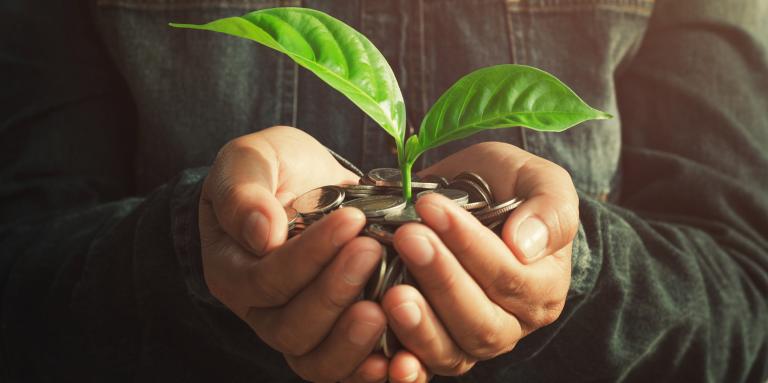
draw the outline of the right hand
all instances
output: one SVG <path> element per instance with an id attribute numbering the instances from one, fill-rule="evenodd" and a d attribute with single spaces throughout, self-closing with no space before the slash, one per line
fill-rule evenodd
<path id="1" fill-rule="evenodd" d="M 385 327 L 386 317 L 379 305 L 369 301 L 355 301 L 379 261 L 383 249 L 374 239 L 357 236 L 365 223 L 365 216 L 357 209 L 339 209 L 315 223 L 300 235 L 287 241 L 287 220 L 283 206 L 299 195 L 318 186 L 357 182 L 357 176 L 342 167 L 319 142 L 300 130 L 286 127 L 274 127 L 233 140 L 221 149 L 204 183 L 199 206 L 199 222 L 204 276 L 211 293 L 251 327 L 264 342 L 283 354 L 293 370 L 304 379 L 314 381 L 336 381 L 352 377 L 364 370 L 382 380 L 386 378 L 386 366 L 379 356 L 369 356 Z"/>

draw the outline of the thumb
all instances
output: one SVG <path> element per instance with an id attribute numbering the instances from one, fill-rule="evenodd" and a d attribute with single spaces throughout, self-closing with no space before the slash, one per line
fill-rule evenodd
<path id="1" fill-rule="evenodd" d="M 525 198 L 524 202 L 514 211 L 505 223 L 502 233 L 502 238 L 522 263 L 528 264 L 545 255 L 551 254 L 570 244 L 573 240 L 577 231 L 579 222 L 578 197 L 570 175 L 564 169 L 553 163 L 538 157 L 531 157 L 518 171 L 515 188 L 515 195 Z"/>
<path id="2" fill-rule="evenodd" d="M 221 229 L 245 248 L 258 255 L 263 255 L 283 243 L 287 235 L 287 218 L 281 202 L 275 197 L 278 169 L 278 162 L 273 149 L 257 140 L 252 140 L 248 135 L 226 144 L 219 153 L 209 174 L 205 179 L 201 196 L 201 204 L 207 204 L 212 207 L 215 217 Z"/>

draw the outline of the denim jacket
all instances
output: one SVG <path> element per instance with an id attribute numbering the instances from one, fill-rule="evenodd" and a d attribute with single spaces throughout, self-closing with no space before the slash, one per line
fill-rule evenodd
<path id="1" fill-rule="evenodd" d="M 409 132 L 413 133 L 431 104 L 459 77 L 479 67 L 503 63 L 529 64 L 551 72 L 570 86 L 590 105 L 615 115 L 614 119 L 588 122 L 559 135 L 516 128 L 488 131 L 425 153 L 416 167 L 425 167 L 470 144 L 491 140 L 509 142 L 564 166 L 580 193 L 580 229 L 574 242 L 572 282 L 564 312 L 555 323 L 524 338 L 512 352 L 478 364 L 463 381 L 761 381 L 768 376 L 768 89 L 768 9 L 762 0 L 733 3 L 709 0 L 97 0 L 43 4 L 22 0 L 9 0 L 0 5 L 0 156 L 0 220 L 1 364 L 8 381 L 73 379 L 115 381 L 298 381 L 282 359 L 209 294 L 202 278 L 196 211 L 200 183 L 219 148 L 230 139 L 273 125 L 296 125 L 364 169 L 396 165 L 394 142 L 352 103 L 286 57 L 255 43 L 218 34 L 168 28 L 168 21 L 198 23 L 274 6 L 302 6 L 323 10 L 360 30 L 380 49 L 393 67 L 406 99 Z"/>

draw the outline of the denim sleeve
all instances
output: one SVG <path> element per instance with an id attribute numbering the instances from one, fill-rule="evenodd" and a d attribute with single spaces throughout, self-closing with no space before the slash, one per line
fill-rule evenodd
<path id="1" fill-rule="evenodd" d="M 282 357 L 263 344 L 246 325 L 211 297 L 203 283 L 196 215 L 200 184 L 208 169 L 189 169 L 146 196 L 134 196 L 133 165 L 136 117 L 128 89 L 114 70 L 92 28 L 86 3 L 13 1 L 0 2 L 0 186 L 0 381 L 51 381 L 70 380 L 97 381 L 218 381 L 223 372 L 257 381 L 294 381 Z"/>
<path id="2" fill-rule="evenodd" d="M 473 374 L 480 381 L 590 381 L 631 382 L 667 381 L 726 382 L 763 382 L 768 376 L 768 147 L 768 10 L 760 0 L 740 2 L 668 0 L 658 1 L 642 47 L 629 68 L 617 78 L 623 137 L 621 196 L 616 204 L 604 203 L 581 195 L 580 212 L 581 225 L 574 246 L 572 287 L 560 320 L 523 340 L 513 352 L 480 365 Z"/>

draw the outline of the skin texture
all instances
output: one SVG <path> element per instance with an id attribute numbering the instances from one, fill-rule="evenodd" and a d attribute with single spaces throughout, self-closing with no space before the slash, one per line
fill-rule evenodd
<path id="1" fill-rule="evenodd" d="M 451 177 L 463 171 L 475 171 L 487 180 L 500 201 L 516 195 L 527 199 L 508 219 L 499 238 L 465 211 L 438 194 L 420 198 L 416 206 L 425 223 L 404 225 L 395 233 L 395 246 L 422 289 L 398 285 L 386 293 L 382 304 L 355 300 L 380 258 L 382 249 L 375 240 L 358 236 L 366 218 L 356 209 L 339 209 L 313 225 L 301 235 L 286 242 L 286 217 L 282 207 L 304 191 L 324 185 L 357 182 L 357 177 L 339 165 L 321 144 L 301 131 L 286 127 L 275 127 L 234 140 L 222 148 L 204 184 L 200 204 L 200 224 L 204 273 L 211 293 L 248 324 L 270 346 L 283 353 L 291 368 L 303 379 L 320 382 L 426 382 L 433 374 L 456 375 L 467 372 L 477 362 L 510 351 L 522 337 L 554 321 L 562 310 L 570 280 L 571 243 L 578 225 L 578 200 L 570 177 L 561 167 L 510 145 L 498 143 L 476 144 L 421 172 Z M 393 329 L 405 347 L 390 360 L 370 352 L 387 324 Z M 312 316 L 311 325 L 302 319 Z"/>
<path id="2" fill-rule="evenodd" d="M 386 293 L 382 304 L 389 318 L 389 324 L 409 352 L 394 358 L 389 372 L 393 376 L 408 376 L 395 373 L 408 369 L 397 364 L 416 366 L 409 359 L 417 358 L 423 365 L 415 381 L 427 381 L 428 372 L 443 375 L 458 375 L 467 372 L 477 361 L 489 359 L 511 350 L 522 337 L 553 322 L 561 313 L 570 282 L 571 243 L 578 227 L 578 199 L 570 177 L 563 169 L 552 163 L 510 145 L 498 143 L 484 143 L 465 149 L 422 172 L 451 177 L 465 170 L 475 171 L 488 181 L 500 202 L 515 195 L 527 199 L 506 221 L 500 238 L 477 221 L 468 213 L 440 195 L 431 194 L 419 200 L 416 207 L 425 224 L 406 224 L 395 233 L 395 246 L 420 287 L 420 292 L 410 286 L 397 286 Z M 537 241 L 540 248 L 520 246 L 531 233 L 520 228 L 530 218 L 538 220 L 548 229 L 543 241 Z M 410 375 L 416 374 L 416 367 L 410 367 Z M 497 169 L 509 169 L 502 173 Z"/>

